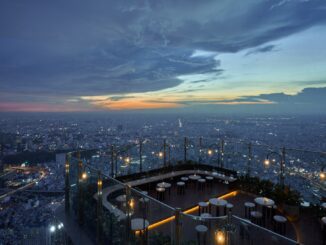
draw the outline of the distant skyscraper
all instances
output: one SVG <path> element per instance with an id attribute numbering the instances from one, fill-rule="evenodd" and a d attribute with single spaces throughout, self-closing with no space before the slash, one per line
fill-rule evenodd
<path id="1" fill-rule="evenodd" d="M 179 125 L 179 128 L 182 128 L 183 126 L 181 119 L 179 117 L 178 121 Z"/>

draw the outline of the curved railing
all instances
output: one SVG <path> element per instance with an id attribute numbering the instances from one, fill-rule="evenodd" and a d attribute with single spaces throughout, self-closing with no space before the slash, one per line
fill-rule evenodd
<path id="1" fill-rule="evenodd" d="M 220 169 L 232 167 L 233 161 L 229 161 L 230 156 L 226 151 L 231 144 L 226 141 L 222 152 L 221 144 L 206 144 L 201 142 L 200 154 L 202 163 L 196 162 L 196 154 L 191 154 L 190 147 L 195 153 L 194 141 L 186 141 L 182 154 L 175 154 L 174 162 L 166 156 L 169 142 L 165 139 L 163 147 L 153 144 L 147 149 L 134 143 L 131 147 L 119 147 L 119 151 L 91 150 L 86 150 L 78 152 L 71 152 L 67 154 L 66 173 L 66 187 L 65 191 L 66 205 L 66 211 L 72 219 L 75 219 L 96 244 L 108 240 L 110 245 L 114 243 L 125 244 L 134 241 L 155 244 L 165 243 L 169 244 L 196 243 L 197 239 L 196 227 L 204 224 L 208 229 L 207 244 L 242 244 L 248 241 L 252 244 L 258 244 L 260 240 L 255 240 L 258 238 L 275 241 L 279 244 L 296 244 L 296 242 L 231 214 L 218 217 L 200 217 L 170 206 L 119 180 L 122 176 L 139 172 L 141 163 L 144 175 L 151 170 L 180 165 L 186 163 L 199 169 L 204 163 Z M 236 160 L 240 158 L 247 158 L 243 165 L 238 165 L 244 169 L 237 172 L 246 173 L 253 163 L 249 163 L 249 157 L 241 155 L 241 148 L 233 148 L 236 158 L 231 160 Z M 134 231 L 135 220 L 144 222 L 140 225 L 146 227 L 144 234 Z M 171 149 L 181 148 L 182 144 L 171 143 Z M 149 161 L 155 160 L 159 160 L 156 165 L 147 165 Z M 127 167 L 121 168 L 120 163 Z M 217 152 L 221 156 L 214 156 Z M 208 150 L 214 151 L 209 154 Z M 253 155 L 251 160 L 256 158 Z M 222 241 L 228 243 L 218 243 Z M 127 153 L 122 149 L 126 149 Z M 138 157 L 138 161 L 134 160 Z"/>

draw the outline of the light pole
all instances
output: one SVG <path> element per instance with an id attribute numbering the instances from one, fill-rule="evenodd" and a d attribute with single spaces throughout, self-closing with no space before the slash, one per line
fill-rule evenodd
<path id="1" fill-rule="evenodd" d="M 281 150 L 281 152 L 272 151 L 268 153 L 264 162 L 265 166 L 269 166 L 270 164 L 270 162 L 269 157 L 274 154 L 278 156 L 279 156 L 280 160 L 280 176 L 279 181 L 280 185 L 284 188 L 285 170 L 285 149 L 284 146 Z"/>
<path id="2" fill-rule="evenodd" d="M 68 153 L 66 154 L 65 171 L 65 210 L 67 214 L 69 214 L 70 208 L 70 183 L 69 179 L 70 163 L 71 158 L 70 157 L 70 153 Z"/>
<path id="3" fill-rule="evenodd" d="M 252 156 L 252 145 L 250 142 L 248 145 L 248 154 L 247 169 L 247 176 L 250 177 L 251 168 Z"/>

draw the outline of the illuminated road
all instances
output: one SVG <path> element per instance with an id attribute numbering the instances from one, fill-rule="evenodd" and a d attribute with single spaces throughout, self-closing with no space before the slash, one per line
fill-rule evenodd
<path id="1" fill-rule="evenodd" d="M 41 175 L 40 178 L 37 179 L 21 187 L 14 190 L 8 192 L 0 196 L 0 200 L 2 200 L 2 199 L 12 195 L 16 193 L 27 189 L 33 186 L 38 182 L 43 179 L 46 175 L 46 173 L 42 170 L 39 171 Z M 20 170 L 25 170 L 27 169 L 21 169 L 20 167 Z M 30 169 L 29 169 L 28 170 L 32 170 Z M 34 168 L 33 170 L 35 170 Z"/>

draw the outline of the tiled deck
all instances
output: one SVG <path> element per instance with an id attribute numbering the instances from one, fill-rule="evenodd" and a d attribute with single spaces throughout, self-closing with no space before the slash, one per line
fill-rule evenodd
<path id="1" fill-rule="evenodd" d="M 173 179 L 174 178 L 165 179 L 164 181 L 172 184 L 171 190 L 171 194 L 166 193 L 163 202 L 173 207 L 179 207 L 184 211 L 196 206 L 199 201 L 207 201 L 211 198 L 221 196 L 234 190 L 228 185 L 216 180 L 213 183 L 212 187 L 206 186 L 204 191 L 198 189 L 195 182 L 189 180 L 184 195 L 177 195 L 177 189 L 176 182 L 180 181 L 180 177 Z M 301 243 L 306 244 L 317 245 L 322 244 L 322 237 L 320 224 L 319 224 L 317 219 L 308 216 L 304 214 L 300 214 L 300 220 L 296 222 L 287 222 L 286 227 L 286 236 Z M 223 198 L 234 205 L 232 213 L 233 214 L 244 219 L 244 203 L 248 201 L 253 202 L 256 196 L 247 193 L 237 192 L 237 194 Z M 183 224 L 183 233 L 192 238 L 192 240 L 196 241 L 196 233 L 194 229 L 196 224 L 188 225 L 189 221 L 185 221 Z M 149 195 L 155 198 L 157 197 L 155 187 L 157 182 L 151 184 L 136 186 L 142 190 L 148 191 Z M 155 230 L 164 233 L 171 233 L 171 229 L 173 229 L 172 222 L 166 223 L 155 228 Z M 270 219 L 267 219 L 265 227 L 268 229 L 273 230 L 273 226 Z M 190 213 L 193 215 L 199 215 L 197 210 Z M 155 210 L 151 213 L 151 217 L 156 217 Z M 161 213 L 156 216 L 158 217 L 162 217 L 162 213 Z M 168 213 L 165 217 L 169 217 Z M 162 212 L 162 210 L 158 211 Z"/>

